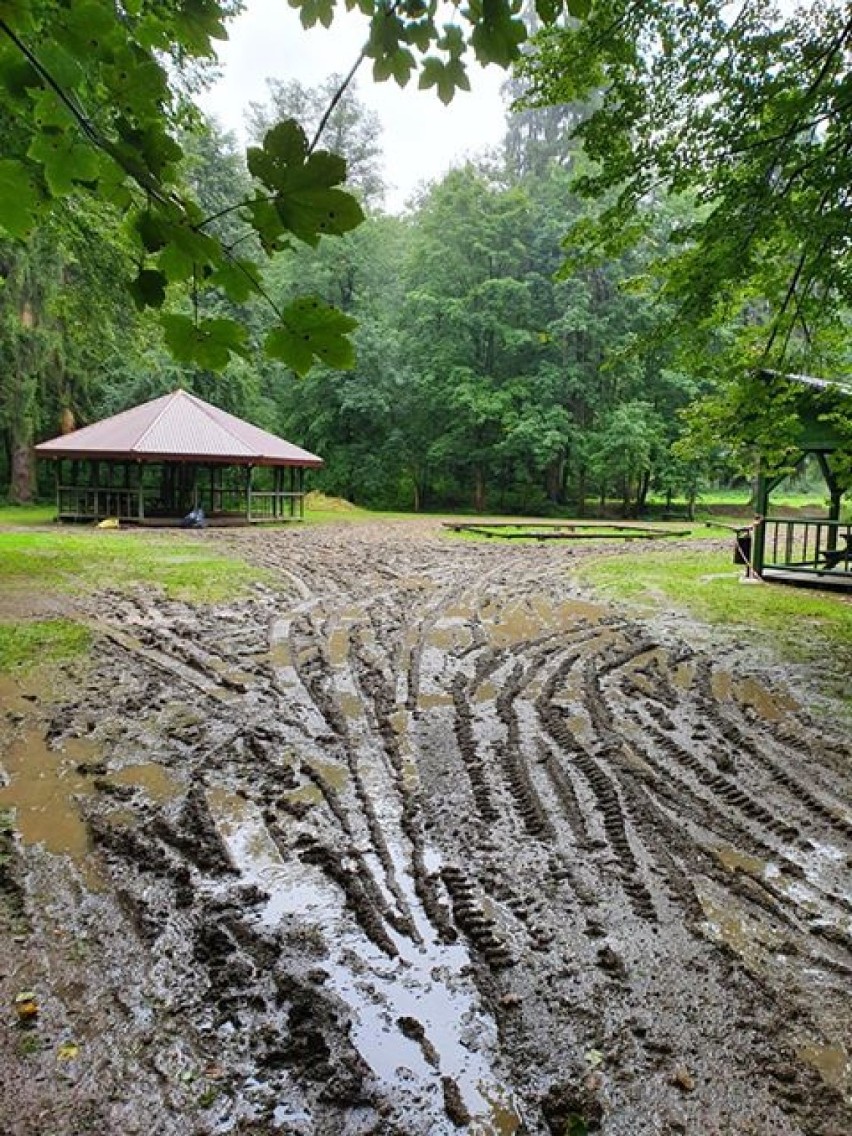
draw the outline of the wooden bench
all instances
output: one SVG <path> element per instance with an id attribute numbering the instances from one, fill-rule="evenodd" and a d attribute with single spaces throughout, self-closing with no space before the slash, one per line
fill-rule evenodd
<path id="1" fill-rule="evenodd" d="M 817 555 L 817 566 L 822 571 L 832 571 L 845 561 L 846 570 L 850 567 L 849 562 L 852 557 L 852 547 L 849 542 L 852 538 L 852 533 L 842 533 L 837 536 L 846 543 L 840 548 L 822 550 Z"/>

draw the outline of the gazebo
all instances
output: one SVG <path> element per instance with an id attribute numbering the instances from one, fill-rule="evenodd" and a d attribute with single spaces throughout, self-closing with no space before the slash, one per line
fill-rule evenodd
<path id="1" fill-rule="evenodd" d="M 785 582 L 810 582 L 852 588 L 852 524 L 841 520 L 841 499 L 852 484 L 849 459 L 852 448 L 852 434 L 838 423 L 848 419 L 852 405 L 852 388 L 837 382 L 804 375 L 786 374 L 765 370 L 757 373 L 757 378 L 785 400 L 797 423 L 794 445 L 800 460 L 808 456 L 816 459 L 827 487 L 829 504 L 826 517 L 789 518 L 772 515 L 770 508 L 771 493 L 785 478 L 787 470 L 775 471 L 763 467 L 758 474 L 755 498 L 756 521 L 753 528 L 750 559 L 753 570 L 759 577 Z"/>
<path id="2" fill-rule="evenodd" d="M 167 524 L 176 522 L 200 506 L 213 523 L 252 523 L 304 517 L 304 470 L 323 466 L 319 457 L 222 410 L 180 389 L 88 426 L 35 446 L 37 457 L 54 461 L 58 521 L 87 521 L 114 518 L 139 524 Z"/>

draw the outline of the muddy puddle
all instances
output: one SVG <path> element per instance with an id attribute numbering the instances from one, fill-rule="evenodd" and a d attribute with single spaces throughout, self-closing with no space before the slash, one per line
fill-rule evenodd
<path id="1" fill-rule="evenodd" d="M 158 802 L 173 799 L 181 790 L 180 782 L 162 766 L 152 763 L 125 766 L 111 774 L 103 765 L 98 747 L 83 738 L 69 738 L 57 748 L 48 744 L 39 728 L 26 731 L 22 736 L 2 748 L 0 764 L 7 782 L 0 790 L 0 810 L 12 810 L 16 830 L 24 844 L 40 844 L 50 853 L 69 856 L 80 864 L 85 863 L 92 846 L 81 807 L 83 800 L 102 793 L 109 793 L 120 787 L 139 792 L 149 801 Z"/>
<path id="2" fill-rule="evenodd" d="M 685 624 L 640 622 L 588 599 L 570 573 L 582 550 L 446 542 L 434 522 L 199 534 L 266 568 L 275 580 L 239 602 L 202 608 L 109 592 L 81 613 L 94 631 L 95 650 L 52 701 L 0 683 L 0 808 L 14 819 L 0 834 L 0 996 L 10 1008 L 21 989 L 35 993 L 40 1010 L 31 1024 L 0 1031 L 0 1130 L 14 1136 L 101 1134 L 192 1136 L 577 1136 L 840 1136 L 852 1131 L 852 775 L 840 716 L 813 715 L 777 666 L 766 669 L 729 644 L 717 654 Z M 74 1042 L 73 1060 L 55 1056 Z"/>
<path id="3" fill-rule="evenodd" d="M 460 1109 L 469 1115 L 468 1130 L 478 1136 L 513 1136 L 521 1124 L 504 1085 L 494 1077 L 489 1061 L 497 1049 L 496 1023 L 484 1014 L 470 971 L 470 956 L 462 945 L 443 945 L 429 932 L 427 919 L 418 920 L 423 939 L 415 946 L 399 935 L 393 937 L 400 954 L 393 962 L 350 931 L 337 893 L 318 871 L 313 880 L 284 861 L 257 808 L 244 798 L 221 788 L 207 793 L 211 811 L 235 867 L 245 881 L 259 887 L 268 896 L 260 918 L 273 929 L 289 919 L 320 932 L 330 951 L 323 961 L 328 987 L 340 996 L 352 1015 L 352 1036 L 367 1064 L 389 1094 L 401 1085 L 431 1101 L 435 1114 L 430 1129 L 436 1134 L 454 1132 L 458 1126 L 442 1116 L 445 1079 L 449 1078 L 459 1091 Z M 441 866 L 434 850 L 429 858 L 434 867 Z M 414 890 L 409 884 L 408 898 L 416 902 Z"/>

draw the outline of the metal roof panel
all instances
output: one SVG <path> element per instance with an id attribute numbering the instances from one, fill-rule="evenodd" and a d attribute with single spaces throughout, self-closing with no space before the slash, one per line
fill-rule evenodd
<path id="1" fill-rule="evenodd" d="M 47 457 L 84 456 L 154 460 L 158 457 L 170 460 L 193 459 L 288 465 L 322 466 L 322 459 L 313 454 L 216 407 L 185 391 L 180 389 L 101 421 L 36 446 L 36 454 Z"/>

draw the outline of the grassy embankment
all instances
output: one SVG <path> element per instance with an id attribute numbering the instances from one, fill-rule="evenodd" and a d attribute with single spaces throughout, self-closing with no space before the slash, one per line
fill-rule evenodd
<path id="1" fill-rule="evenodd" d="M 846 594 L 767 583 L 743 583 L 743 569 L 732 564 L 732 551 L 655 551 L 633 555 L 632 551 L 626 555 L 594 557 L 583 561 L 578 570 L 579 578 L 603 597 L 624 601 L 644 612 L 675 611 L 734 633 L 739 641 L 772 648 L 782 659 L 812 667 L 815 679 L 831 692 L 849 700 L 848 677 L 852 663 L 852 597 Z"/>

